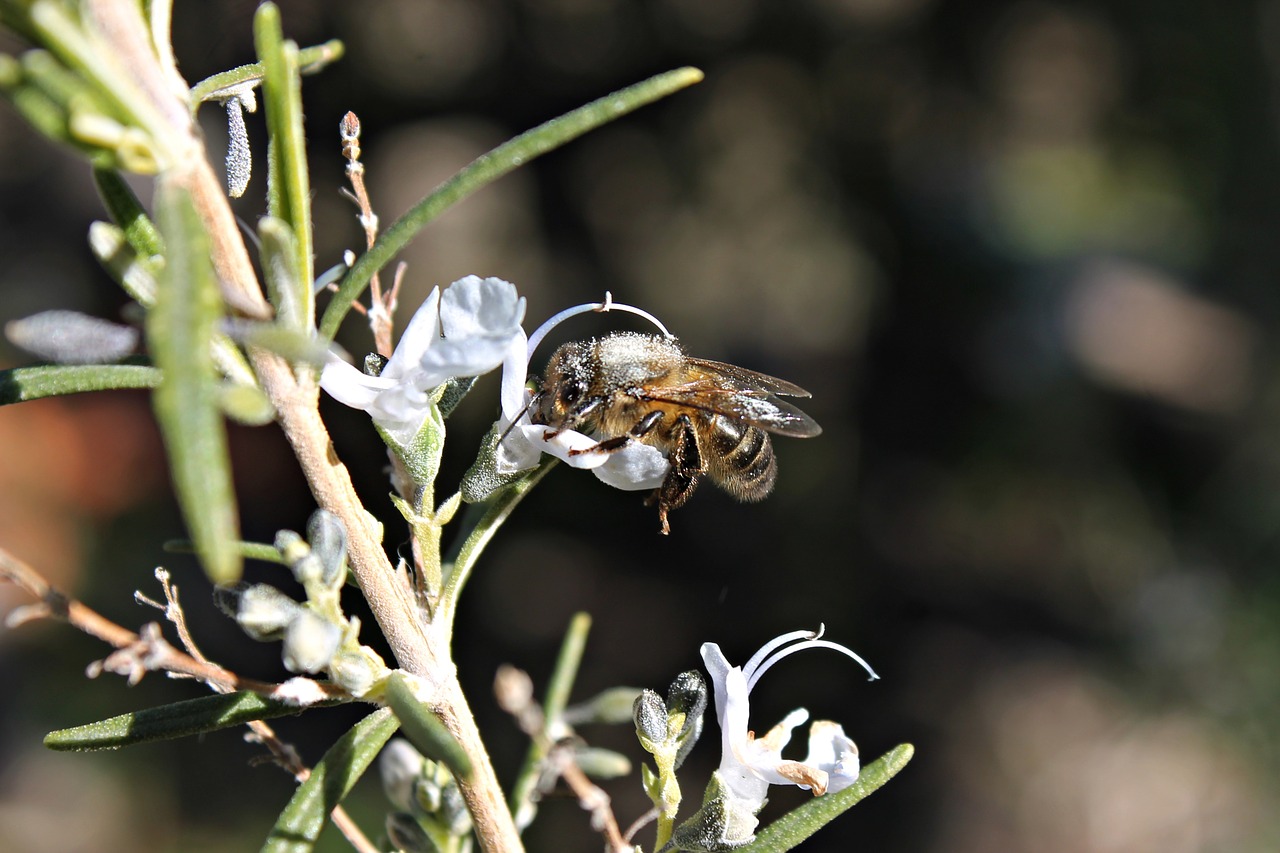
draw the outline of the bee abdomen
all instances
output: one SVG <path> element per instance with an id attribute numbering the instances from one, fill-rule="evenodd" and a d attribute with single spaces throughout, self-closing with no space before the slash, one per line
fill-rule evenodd
<path id="1" fill-rule="evenodd" d="M 776 482 L 777 466 L 771 441 L 766 431 L 726 418 L 719 418 L 715 428 L 713 440 L 716 453 L 708 454 L 708 473 L 722 488 L 738 500 L 757 501 L 767 497 Z"/>

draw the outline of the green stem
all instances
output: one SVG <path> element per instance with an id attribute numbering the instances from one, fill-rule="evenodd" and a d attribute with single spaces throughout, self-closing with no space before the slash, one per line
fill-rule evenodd
<path id="1" fill-rule="evenodd" d="M 567 705 L 579 669 L 591 623 L 591 616 L 583 611 L 574 615 L 567 630 L 549 683 L 543 705 L 545 720 L 552 726 L 562 716 Z M 538 779 L 540 766 L 547 754 L 548 739 L 533 738 L 524 762 L 514 784 L 511 800 L 512 813 L 518 830 L 522 830 L 531 823 L 536 813 L 536 807 L 531 798 Z"/>
<path id="2" fill-rule="evenodd" d="M 529 476 L 502 490 L 493 500 L 473 528 L 466 533 L 456 551 L 446 563 L 451 564 L 443 588 L 438 611 L 432 628 L 441 632 L 446 643 L 451 640 L 453 619 L 456 615 L 458 598 L 478 559 L 490 540 L 524 497 L 546 474 L 558 460 L 549 457 Z"/>
<path id="3" fill-rule="evenodd" d="M 590 131 L 634 110 L 700 81 L 704 75 L 696 68 L 681 68 L 654 77 L 606 96 L 524 133 L 481 156 L 434 190 L 382 233 L 375 243 L 356 263 L 346 275 L 323 315 L 320 330 L 321 337 L 331 340 L 354 301 L 360 297 L 372 277 L 390 262 L 417 234 L 424 226 L 457 202 L 516 168 Z"/>

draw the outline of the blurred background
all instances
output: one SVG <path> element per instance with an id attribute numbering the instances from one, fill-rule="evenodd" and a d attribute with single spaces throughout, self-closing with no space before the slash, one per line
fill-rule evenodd
<path id="1" fill-rule="evenodd" d="M 508 278 L 529 298 L 529 325 L 604 292 L 657 314 L 696 354 L 785 377 L 813 392 L 805 407 L 826 429 L 813 441 L 777 440 L 780 482 L 768 502 L 742 506 L 706 485 L 660 538 L 653 509 L 578 472 L 554 470 L 495 541 L 466 594 L 456 643 L 463 676 L 503 777 L 512 778 L 525 743 L 490 698 L 493 670 L 506 661 L 544 681 L 570 615 L 585 609 L 595 620 L 576 698 L 619 683 L 662 689 L 713 640 L 738 664 L 773 635 L 821 624 L 877 667 L 879 683 L 836 654 L 808 652 L 769 672 L 753 695 L 753 727 L 763 731 L 794 706 L 842 722 L 868 761 L 904 741 L 917 756 L 899 777 L 801 848 L 813 851 L 1259 851 L 1280 849 L 1280 356 L 1270 342 L 1280 324 L 1280 2 L 961 2 L 957 0 L 381 0 L 282 0 L 286 34 L 305 45 L 341 37 L 348 57 L 305 84 L 319 270 L 364 242 L 345 198 L 337 123 L 347 109 L 361 115 L 371 195 L 385 224 L 474 157 L 518 132 L 649 74 L 692 63 L 707 81 L 537 161 L 449 211 L 408 250 L 403 320 L 431 288 L 471 273 Z M 88 757 L 53 754 L 39 744 L 44 731 L 202 693 L 154 676 L 135 688 L 82 674 L 103 647 L 59 625 L 34 625 L 0 634 L 0 851 L 254 850 L 293 786 L 236 732 Z M 279 677 L 276 653 L 235 634 L 191 561 L 159 549 L 181 533 L 146 395 L 127 393 L 47 401 L 0 410 L 0 542 L 107 615 L 133 627 L 158 616 L 131 601 L 161 562 L 174 571 L 204 650 L 250 676 Z M 11 119 L 0 124 L 0 321 L 59 306 L 119 319 L 124 303 L 84 246 L 87 225 L 102 214 L 85 167 Z M 245 536 L 268 542 L 279 528 L 302 529 L 314 504 L 275 429 L 232 429 Z M 189 81 L 251 60 L 251 1 L 177 4 L 177 52 Z M 338 450 L 398 546 L 380 446 L 363 413 L 328 405 Z M 453 416 L 443 484 L 456 482 L 497 409 L 493 376 Z M 533 850 L 599 850 L 575 801 L 551 795 L 528 838 Z M 279 725 L 310 762 L 359 715 L 327 710 Z M 720 756 L 714 733 L 695 752 L 684 775 L 691 805 Z M 624 825 L 646 808 L 635 777 L 608 786 Z M 361 786 L 352 809 L 374 835 L 386 806 L 374 784 Z M 631 327 L 632 318 L 588 318 L 561 331 L 576 338 Z M 262 159 L 239 212 L 252 223 L 263 209 Z M 584 730 L 583 735 L 642 757 L 627 730 Z M 354 315 L 342 341 L 355 354 L 373 347 Z M 211 149 L 226 146 L 220 111 L 204 108 Z M 767 818 L 808 795 L 776 788 Z M 25 363 L 27 356 L 0 343 L 0 362 Z M 0 610 L 22 600 L 5 587 Z M 322 849 L 345 849 L 331 830 Z"/>

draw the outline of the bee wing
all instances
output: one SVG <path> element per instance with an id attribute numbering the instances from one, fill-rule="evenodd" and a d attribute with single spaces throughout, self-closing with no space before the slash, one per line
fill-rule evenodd
<path id="1" fill-rule="evenodd" d="M 809 392 L 791 382 L 731 364 L 707 360 L 688 358 L 687 362 L 692 368 L 728 379 L 730 384 L 774 394 L 807 398 L 811 396 Z"/>
<path id="2" fill-rule="evenodd" d="M 668 403 L 731 417 L 772 433 L 793 437 L 812 437 L 821 433 L 821 427 L 810 417 L 798 408 L 777 398 L 776 393 L 809 396 L 802 389 L 790 383 L 728 364 L 689 359 L 691 378 L 680 384 L 668 386 L 649 386 L 644 389 L 644 398 L 651 401 Z"/>

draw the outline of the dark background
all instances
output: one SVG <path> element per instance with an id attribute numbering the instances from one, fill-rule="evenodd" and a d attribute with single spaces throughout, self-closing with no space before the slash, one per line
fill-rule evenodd
<path id="1" fill-rule="evenodd" d="M 1280 553 L 1280 385 L 1274 346 L 1280 216 L 1276 128 L 1280 73 L 1280 3 L 765 0 L 388 0 L 372 3 L 284 1 L 285 33 L 305 45 L 342 37 L 348 57 L 304 85 L 320 270 L 364 244 L 342 184 L 337 123 L 348 108 L 361 115 L 371 194 L 385 224 L 475 156 L 520 131 L 653 73 L 692 63 L 707 72 L 705 83 L 575 142 L 477 194 L 431 225 L 409 251 L 403 320 L 431 288 L 474 272 L 513 280 L 529 300 L 528 325 L 608 291 L 659 316 L 696 354 L 783 376 L 813 391 L 805 407 L 826 429 L 813 441 L 777 440 L 780 484 L 767 503 L 741 506 L 706 486 L 658 537 L 653 509 L 578 472 L 554 470 L 493 543 L 466 593 L 456 641 L 460 668 L 504 779 L 514 774 L 524 742 L 490 699 L 494 668 L 510 661 L 544 682 L 569 616 L 584 609 L 596 620 L 575 697 L 621 683 L 662 689 L 714 640 L 736 664 L 780 632 L 818 626 L 867 657 L 883 678 L 874 684 L 840 656 L 810 651 L 770 671 L 752 697 L 757 732 L 799 705 L 844 724 L 868 761 L 902 741 L 918 748 L 904 774 L 803 847 L 813 851 L 1264 851 L 1280 845 L 1275 807 L 1280 759 Z M 102 646 L 55 625 L 0 634 L 0 850 L 240 850 L 257 846 L 292 786 L 234 733 L 92 757 L 52 755 L 38 743 L 45 730 L 198 694 L 194 687 L 151 677 L 137 688 L 81 674 Z M 158 547 L 181 532 L 144 394 L 40 402 L 0 412 L 0 541 L 106 614 L 134 627 L 154 617 L 129 599 L 161 562 L 175 572 L 205 651 L 250 675 L 276 676 L 275 653 L 240 637 L 214 609 L 195 565 Z M 85 168 L 12 119 L 0 124 L 0 320 L 61 306 L 118 318 L 123 304 L 83 244 L 87 223 L 102 216 Z M 314 505 L 275 430 L 234 428 L 233 447 L 246 537 L 267 541 L 282 527 L 301 529 Z M 189 81 L 251 59 L 251 2 L 178 3 L 177 54 Z M 395 547 L 404 536 L 386 499 L 385 456 L 363 413 L 328 405 L 337 444 Z M 459 477 L 497 406 L 492 377 L 454 415 L 441 493 Z M 536 850 L 599 850 L 575 802 L 553 796 L 527 838 Z M 312 762 L 354 716 L 330 710 L 279 726 Z M 683 776 L 691 806 L 719 756 L 714 725 Z M 609 786 L 624 825 L 645 808 L 634 777 Z M 375 836 L 384 806 L 368 784 L 353 809 Z M 585 730 L 588 739 L 642 757 L 627 731 Z M 239 213 L 250 223 L 262 212 L 262 159 Z M 215 156 L 226 138 L 216 106 L 202 112 Z M 354 316 L 342 340 L 355 353 L 372 348 Z M 564 332 L 583 338 L 618 326 L 591 317 Z M 790 808 L 808 795 L 775 788 L 774 808 Z"/>

